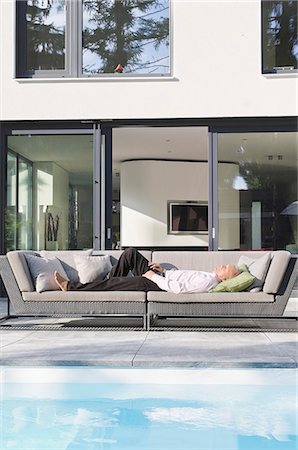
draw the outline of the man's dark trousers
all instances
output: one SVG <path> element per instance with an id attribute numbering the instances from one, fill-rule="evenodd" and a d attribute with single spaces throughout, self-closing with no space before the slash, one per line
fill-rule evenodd
<path id="1" fill-rule="evenodd" d="M 161 289 L 152 281 L 142 276 L 146 272 L 151 269 L 148 267 L 149 261 L 134 248 L 129 248 L 124 250 L 116 265 L 112 267 L 107 279 L 103 280 L 95 280 L 94 282 L 86 284 L 74 283 L 68 283 L 68 290 L 104 291 L 161 291 Z M 134 276 L 127 276 L 130 270 Z"/>

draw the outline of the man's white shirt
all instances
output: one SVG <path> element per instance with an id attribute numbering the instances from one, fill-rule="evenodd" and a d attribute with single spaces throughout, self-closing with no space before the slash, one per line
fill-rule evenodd
<path id="1" fill-rule="evenodd" d="M 153 275 L 152 280 L 154 282 L 163 290 L 177 294 L 180 293 L 194 293 L 207 292 L 218 284 L 220 281 L 215 273 L 206 272 L 202 271 L 186 270 L 164 270 L 163 276 L 156 274 Z"/>

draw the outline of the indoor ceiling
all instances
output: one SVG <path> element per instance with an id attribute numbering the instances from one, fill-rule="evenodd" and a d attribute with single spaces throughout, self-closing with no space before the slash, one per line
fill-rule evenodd
<path id="1" fill-rule="evenodd" d="M 113 173 L 120 172 L 120 162 L 133 159 L 149 159 L 208 160 L 208 127 L 128 127 L 113 129 Z M 8 147 L 31 161 L 53 161 L 61 167 L 71 173 L 73 177 L 91 178 L 93 163 L 93 135 L 75 135 L 53 135 L 9 136 L 8 141 Z M 226 133 L 219 134 L 218 148 L 219 160 L 233 161 L 238 162 L 243 160 L 268 166 L 275 166 L 280 168 L 297 167 L 298 145 L 298 133 L 291 132 L 285 133 L 275 133 Z"/>

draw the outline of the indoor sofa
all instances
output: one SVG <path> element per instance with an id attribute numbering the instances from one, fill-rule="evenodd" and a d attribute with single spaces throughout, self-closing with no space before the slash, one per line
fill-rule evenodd
<path id="1" fill-rule="evenodd" d="M 106 256 L 113 266 L 123 251 L 118 250 L 85 252 L 68 250 L 43 252 L 23 251 L 12 251 L 0 257 L 0 273 L 10 301 L 16 314 L 22 316 L 91 316 L 112 315 L 141 316 L 144 320 L 144 328 L 149 329 L 153 316 L 180 317 L 281 317 L 284 311 L 297 275 L 298 260 L 287 251 L 222 251 L 218 252 L 182 251 L 142 251 L 143 255 L 150 261 L 161 263 L 167 269 L 185 269 L 211 271 L 217 266 L 228 263 L 245 266 L 255 277 L 253 283 L 244 291 L 238 292 L 235 286 L 229 291 L 212 292 L 175 294 L 162 291 L 143 292 L 135 291 L 110 291 L 102 292 L 45 290 L 36 291 L 36 281 L 30 271 L 28 263 L 31 255 L 42 259 L 58 259 L 69 279 L 80 276 L 75 262 L 79 255 L 88 258 L 96 256 Z"/>

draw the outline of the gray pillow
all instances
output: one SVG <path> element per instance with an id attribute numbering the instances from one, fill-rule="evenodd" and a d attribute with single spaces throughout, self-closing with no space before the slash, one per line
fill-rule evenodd
<path id="1" fill-rule="evenodd" d="M 37 292 L 50 291 L 59 290 L 59 287 L 55 281 L 54 276 L 54 272 L 57 271 L 61 274 L 63 278 L 69 280 L 64 270 L 60 261 L 56 257 L 48 258 L 44 258 L 37 256 L 25 254 L 26 261 L 28 265 L 30 272 L 32 278 Z"/>
<path id="2" fill-rule="evenodd" d="M 79 282 L 79 277 L 77 269 L 75 264 L 74 257 L 75 254 L 92 255 L 92 249 L 88 250 L 64 250 L 52 251 L 42 250 L 40 253 L 42 257 L 49 258 L 55 257 L 58 258 L 62 265 L 69 280 L 75 283 Z"/>
<path id="3" fill-rule="evenodd" d="M 238 265 L 245 264 L 251 274 L 255 277 L 255 281 L 253 283 L 248 289 L 251 292 L 258 292 L 262 289 L 265 279 L 271 260 L 271 256 L 270 251 L 259 258 L 253 258 L 243 255 L 239 258 Z"/>
<path id="4" fill-rule="evenodd" d="M 79 281 L 83 284 L 90 283 L 96 280 L 103 280 L 108 273 L 112 267 L 111 261 L 109 255 L 95 256 L 91 256 L 75 254 L 74 259 L 79 276 Z"/>

